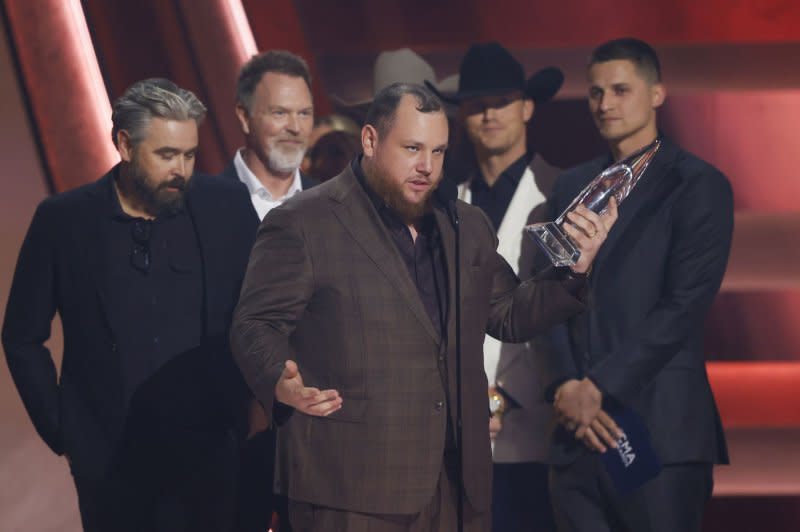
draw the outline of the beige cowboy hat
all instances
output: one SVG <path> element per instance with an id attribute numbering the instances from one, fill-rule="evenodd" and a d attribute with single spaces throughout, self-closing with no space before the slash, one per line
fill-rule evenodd
<path id="1" fill-rule="evenodd" d="M 334 101 L 343 107 L 359 107 L 371 104 L 375 94 L 393 83 L 413 83 L 422 85 L 427 79 L 429 84 L 433 84 L 439 92 L 444 94 L 455 93 L 458 87 L 458 75 L 452 75 L 437 83 L 433 83 L 428 80 L 436 80 L 435 70 L 427 61 L 409 48 L 403 48 L 397 50 L 381 52 L 377 57 L 373 69 L 373 89 L 372 96 L 368 98 L 354 101 L 349 101 L 336 95 L 330 96 Z"/>

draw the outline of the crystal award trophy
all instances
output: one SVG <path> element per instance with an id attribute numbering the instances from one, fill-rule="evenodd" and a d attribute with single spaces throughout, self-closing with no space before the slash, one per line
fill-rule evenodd
<path id="1" fill-rule="evenodd" d="M 580 256 L 580 252 L 563 229 L 564 224 L 569 222 L 565 216 L 580 204 L 600 215 L 604 214 L 611 196 L 615 197 L 618 205 L 622 203 L 642 176 L 660 146 L 660 140 L 656 141 L 631 156 L 608 168 L 590 182 L 555 221 L 528 225 L 524 228 L 534 239 L 555 266 L 573 266 Z"/>

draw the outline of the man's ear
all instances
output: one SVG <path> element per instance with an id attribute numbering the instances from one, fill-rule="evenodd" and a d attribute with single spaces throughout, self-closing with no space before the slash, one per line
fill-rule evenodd
<path id="1" fill-rule="evenodd" d="M 241 104 L 237 103 L 235 107 L 235 113 L 240 124 L 241 129 L 244 135 L 249 135 L 250 131 L 249 121 L 250 121 L 249 113 L 245 107 Z"/>
<path id="2" fill-rule="evenodd" d="M 127 162 L 131 162 L 134 154 L 134 147 L 129 133 L 125 130 L 119 130 L 117 133 L 117 147 L 122 161 Z"/>
<path id="3" fill-rule="evenodd" d="M 535 102 L 531 99 L 527 98 L 523 100 L 523 119 L 526 124 L 529 122 L 533 115 L 535 108 Z"/>
<path id="4" fill-rule="evenodd" d="M 651 90 L 651 104 L 653 108 L 657 108 L 661 106 L 664 102 L 666 97 L 666 89 L 664 85 L 660 82 L 652 85 Z"/>
<path id="5" fill-rule="evenodd" d="M 361 134 L 362 151 L 366 157 L 373 157 L 378 143 L 378 133 L 375 127 L 367 123 L 362 129 Z"/>

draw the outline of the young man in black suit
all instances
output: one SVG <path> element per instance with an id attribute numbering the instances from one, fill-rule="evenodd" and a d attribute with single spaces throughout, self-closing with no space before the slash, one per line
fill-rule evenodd
<path id="1" fill-rule="evenodd" d="M 113 105 L 113 139 L 122 161 L 96 182 L 48 198 L 39 205 L 21 249 L 6 312 L 2 338 L 12 376 L 37 431 L 52 450 L 68 459 L 75 482 L 85 531 L 227 531 L 233 525 L 240 444 L 244 430 L 247 390 L 230 356 L 227 333 L 258 221 L 249 206 L 248 196 L 242 185 L 214 177 L 192 176 L 198 143 L 198 126 L 206 114 L 204 105 L 191 93 L 162 78 L 136 82 Z M 63 370 L 58 376 L 46 342 L 54 313 L 59 312 L 64 328 Z"/>
<path id="2" fill-rule="evenodd" d="M 552 215 L 556 217 L 591 180 L 614 162 L 619 162 L 660 141 L 660 147 L 641 178 L 619 208 L 619 218 L 598 255 L 589 278 L 591 297 L 590 310 L 553 334 L 554 355 L 548 363 L 550 385 L 561 426 L 556 429 L 551 455 L 551 495 L 561 531 L 700 531 L 704 505 L 712 493 L 712 465 L 728 461 L 725 439 L 706 373 L 703 350 L 703 321 L 722 281 L 729 253 L 733 224 L 732 190 L 728 181 L 716 168 L 683 150 L 657 131 L 656 112 L 666 97 L 656 53 L 647 43 L 633 39 L 620 39 L 603 44 L 593 52 L 588 67 L 589 107 L 600 133 L 608 143 L 609 153 L 566 172 L 558 180 L 550 202 Z M 631 410 L 644 422 L 652 446 L 662 466 L 659 474 L 626 496 L 620 495 L 603 465 L 600 454 L 612 439 L 608 414 Z"/>

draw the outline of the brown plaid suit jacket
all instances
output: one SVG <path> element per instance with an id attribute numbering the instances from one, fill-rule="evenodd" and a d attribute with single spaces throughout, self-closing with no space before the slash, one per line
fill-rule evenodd
<path id="1" fill-rule="evenodd" d="M 448 411 L 455 412 L 455 392 L 454 231 L 443 208 L 434 211 L 442 235 L 450 281 L 446 341 L 435 331 L 397 249 L 362 186 L 349 167 L 336 178 L 303 193 L 270 212 L 261 225 L 251 257 L 231 332 L 232 349 L 249 385 L 268 413 L 272 411 L 274 388 L 287 358 L 297 361 L 306 386 L 337 389 L 343 397 L 343 407 L 325 419 L 295 412 L 280 430 L 288 449 L 288 492 L 290 499 L 358 512 L 389 514 L 414 514 L 431 500 L 441 471 Z M 487 384 L 483 368 L 482 343 L 486 331 L 506 341 L 523 341 L 585 308 L 555 281 L 520 282 L 496 250 L 496 238 L 487 217 L 478 209 L 460 202 L 457 207 L 462 224 L 461 259 L 463 461 L 465 491 L 474 510 L 487 510 L 490 501 L 491 463 L 488 429 Z"/>

